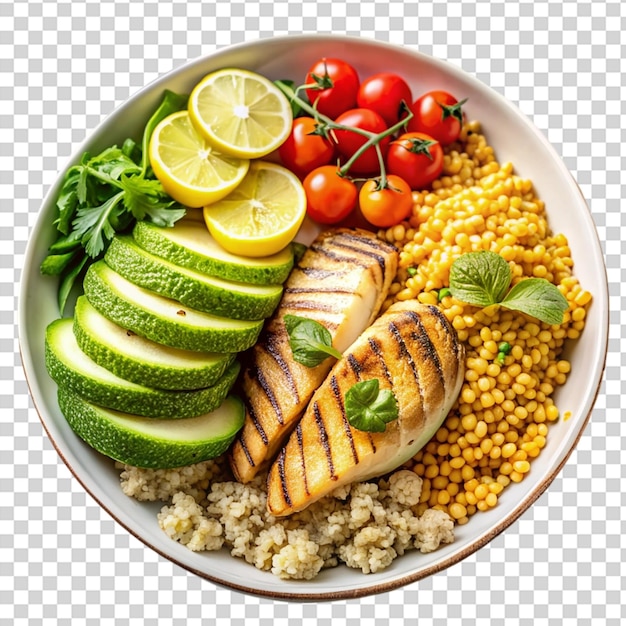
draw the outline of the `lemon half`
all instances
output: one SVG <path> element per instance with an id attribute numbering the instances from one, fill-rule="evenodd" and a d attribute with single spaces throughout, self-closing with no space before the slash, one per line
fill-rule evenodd
<path id="1" fill-rule="evenodd" d="M 170 115 L 160 122 L 153 132 L 149 146 L 149 160 L 156 176 L 170 196 L 185 206 L 199 208 L 225 197 L 238 185 L 248 171 L 249 161 L 224 154 L 215 149 L 207 139 L 197 131 L 191 120 L 187 111 L 180 111 Z"/>
<path id="2" fill-rule="evenodd" d="M 260 160 L 251 162 L 248 172 L 238 187 L 225 198 L 205 208 L 203 212 L 205 221 L 212 236 L 224 249 L 234 254 L 251 257 L 269 256 L 285 248 L 295 237 L 304 219 L 306 212 L 306 194 L 298 177 L 289 170 L 277 164 Z"/>
<path id="3" fill-rule="evenodd" d="M 218 149 L 233 156 L 250 159 L 263 157 L 279 147 L 289 135 L 292 125 L 292 111 L 288 100 L 276 85 L 263 76 L 247 70 L 229 68 L 213 72 L 203 78 L 192 91 L 189 100 L 188 108 L 191 119 L 199 131 Z"/>

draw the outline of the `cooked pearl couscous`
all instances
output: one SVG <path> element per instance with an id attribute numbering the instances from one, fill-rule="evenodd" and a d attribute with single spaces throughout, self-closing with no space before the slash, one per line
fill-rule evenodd
<path id="1" fill-rule="evenodd" d="M 520 482 L 531 469 L 531 463 L 545 445 L 549 424 L 560 417 L 551 395 L 556 387 L 565 383 L 571 364 L 560 356 L 566 339 L 576 339 L 583 329 L 591 294 L 583 289 L 572 273 L 573 263 L 566 237 L 550 231 L 542 201 L 535 196 L 532 183 L 514 174 L 511 162 L 499 165 L 477 122 L 465 125 L 458 143 L 449 147 L 444 160 L 444 173 L 430 191 L 415 193 L 413 214 L 407 221 L 378 234 L 400 248 L 400 269 L 385 307 L 396 301 L 417 298 L 420 302 L 439 305 L 466 346 L 466 374 L 458 402 L 434 437 L 415 457 L 413 469 L 424 481 L 418 514 L 432 508 L 445 511 L 459 524 L 467 523 L 471 514 L 497 506 L 498 496 L 510 482 Z M 561 325 L 551 326 L 520 313 L 497 307 L 482 309 L 455 300 L 446 290 L 451 264 L 463 253 L 484 250 L 498 252 L 511 266 L 513 284 L 530 277 L 544 278 L 555 284 L 570 304 Z"/>
<path id="2" fill-rule="evenodd" d="M 583 329 L 591 296 L 573 275 L 573 262 L 565 235 L 551 233 L 542 201 L 535 196 L 531 181 L 516 176 L 510 163 L 499 164 L 477 121 L 466 124 L 458 141 L 445 149 L 443 175 L 426 191 L 414 193 L 412 217 L 378 234 L 400 248 L 400 267 L 383 309 L 400 300 L 414 299 L 441 307 L 466 347 L 465 380 L 455 405 L 429 443 L 407 464 L 388 477 L 342 488 L 303 511 L 279 520 L 266 513 L 263 476 L 244 486 L 228 478 L 227 465 L 219 460 L 173 470 L 144 470 L 120 465 L 123 492 L 142 500 L 161 500 L 167 503 L 157 518 L 161 527 L 173 539 L 193 550 L 212 550 L 227 546 L 231 553 L 282 578 L 313 579 L 322 569 L 345 563 L 366 573 L 380 571 L 408 549 L 431 551 L 454 540 L 454 524 L 466 524 L 472 515 L 496 506 L 501 493 L 512 482 L 520 482 L 532 470 L 532 462 L 546 445 L 550 425 L 561 415 L 552 398 L 553 391 L 567 379 L 571 364 L 561 356 L 566 339 L 576 339 Z M 510 265 L 514 284 L 525 278 L 539 277 L 554 283 L 570 304 L 561 325 L 547 325 L 523 314 L 494 306 L 482 310 L 454 299 L 447 290 L 451 264 L 463 253 L 484 250 L 498 252 Z"/>

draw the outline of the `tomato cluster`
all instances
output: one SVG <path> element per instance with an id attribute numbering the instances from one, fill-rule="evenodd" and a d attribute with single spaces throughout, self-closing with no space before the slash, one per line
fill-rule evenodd
<path id="1" fill-rule="evenodd" d="M 340 223 L 358 207 L 368 223 L 378 227 L 385 227 L 398 223 L 410 215 L 412 207 L 412 191 L 426 188 L 442 173 L 444 157 L 443 147 L 455 141 L 460 134 L 463 118 L 461 107 L 464 103 L 445 91 L 430 91 L 413 100 L 411 89 L 402 76 L 389 72 L 376 73 L 361 81 L 357 72 L 349 63 L 337 58 L 322 58 L 313 64 L 306 76 L 304 85 L 293 93 L 293 99 L 301 104 L 305 115 L 294 118 L 292 133 L 278 151 L 282 162 L 301 178 L 307 195 L 308 213 L 315 221 L 326 224 Z M 306 102 L 297 94 L 301 89 L 306 96 Z"/>

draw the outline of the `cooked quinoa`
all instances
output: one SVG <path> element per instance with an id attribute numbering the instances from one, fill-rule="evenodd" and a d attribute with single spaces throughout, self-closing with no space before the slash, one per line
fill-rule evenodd
<path id="1" fill-rule="evenodd" d="M 565 341 L 580 336 L 592 297 L 572 274 L 573 262 L 565 235 L 551 233 L 542 201 L 536 197 L 531 181 L 516 176 L 511 163 L 499 164 L 477 121 L 464 126 L 459 141 L 445 148 L 443 175 L 427 191 L 415 192 L 411 218 L 378 234 L 400 248 L 400 267 L 383 310 L 396 301 L 417 298 L 421 303 L 439 305 L 466 347 L 466 376 L 458 400 L 430 442 L 411 461 L 388 477 L 343 487 L 298 513 L 285 518 L 273 518 L 266 510 L 265 476 L 259 476 L 246 486 L 233 480 L 223 459 L 171 470 L 145 470 L 121 465 L 121 487 L 127 495 L 143 500 L 158 500 L 166 502 L 158 516 L 158 524 L 173 539 L 195 551 L 227 548 L 231 554 L 282 578 L 311 579 L 322 570 L 342 563 L 366 573 L 379 571 L 408 550 L 432 551 L 454 540 L 454 524 L 466 524 L 474 513 L 496 507 L 500 493 L 512 482 L 521 482 L 546 443 L 550 425 L 561 415 L 551 396 L 556 387 L 565 383 L 571 365 L 562 355 Z M 510 264 L 514 283 L 529 277 L 545 278 L 555 284 L 570 304 L 561 326 L 549 325 L 519 313 L 496 307 L 481 309 L 456 301 L 447 291 L 451 263 L 462 253 L 483 250 L 498 252 Z"/>
<path id="2" fill-rule="evenodd" d="M 231 480 L 217 479 L 209 485 L 205 481 L 207 476 L 217 476 L 226 472 L 217 462 L 209 461 L 184 469 L 184 475 L 196 479 L 191 489 L 175 491 L 171 485 L 187 486 L 181 480 L 181 470 L 146 470 L 122 465 L 122 488 L 126 494 L 145 500 L 164 500 L 169 502 L 158 515 L 158 523 L 168 536 L 194 551 L 217 550 L 225 546 L 234 557 L 240 557 L 261 570 L 267 570 L 283 579 L 312 579 L 323 569 L 337 566 L 340 562 L 366 573 L 373 573 L 385 568 L 398 556 L 415 549 L 426 553 L 454 540 L 453 521 L 444 511 L 428 510 L 417 516 L 415 510 L 419 503 L 423 480 L 410 470 L 401 468 L 386 479 L 343 487 L 298 513 L 285 518 L 275 518 L 268 513 L 266 505 L 265 477 L 259 476 L 246 485 Z"/>

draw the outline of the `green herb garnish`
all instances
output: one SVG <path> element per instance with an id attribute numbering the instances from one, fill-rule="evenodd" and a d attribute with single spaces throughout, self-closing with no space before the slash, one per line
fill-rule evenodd
<path id="1" fill-rule="evenodd" d="M 324 326 L 312 319 L 291 315 L 285 315 L 284 320 L 294 360 L 307 367 L 315 367 L 331 356 L 338 359 L 343 356 L 339 351 L 332 347 L 332 338 L 330 333 Z"/>
<path id="2" fill-rule="evenodd" d="M 455 260 L 450 269 L 450 291 L 455 299 L 480 307 L 487 307 L 495 304 L 530 315 L 548 324 L 555 325 L 562 324 L 563 314 L 569 307 L 568 302 L 555 285 L 542 278 L 530 278 L 522 280 L 509 290 L 512 277 L 509 265 L 501 255 L 488 251 L 465 253 Z"/>
<path id="3" fill-rule="evenodd" d="M 449 288 L 445 287 L 438 291 L 438 300 L 440 303 L 443 299 L 443 298 L 447 297 L 451 295 L 451 292 Z"/>
<path id="4" fill-rule="evenodd" d="M 384 432 L 388 423 L 399 418 L 399 413 L 396 399 L 392 391 L 387 389 L 381 390 L 378 379 L 371 379 L 356 383 L 346 392 L 344 401 L 347 420 L 356 429 L 368 432 Z"/>
<path id="5" fill-rule="evenodd" d="M 59 276 L 58 305 L 62 315 L 73 287 L 89 265 L 103 254 L 114 235 L 127 229 L 137 220 L 149 220 L 160 226 L 171 226 L 186 213 L 186 209 L 167 194 L 151 170 L 147 153 L 150 136 L 158 123 L 168 115 L 186 107 L 187 97 L 166 90 L 163 100 L 144 128 L 141 147 L 131 138 L 126 139 L 121 148 L 116 145 L 107 148 L 94 157 L 85 152 L 78 163 L 68 169 L 56 202 L 58 212 L 56 219 L 57 239 L 51 246 L 40 267 L 42 274 Z"/>
<path id="6" fill-rule="evenodd" d="M 505 359 L 511 350 L 512 349 L 511 345 L 507 342 L 501 342 L 498 346 L 498 351 L 495 361 L 500 365 L 504 365 Z"/>

